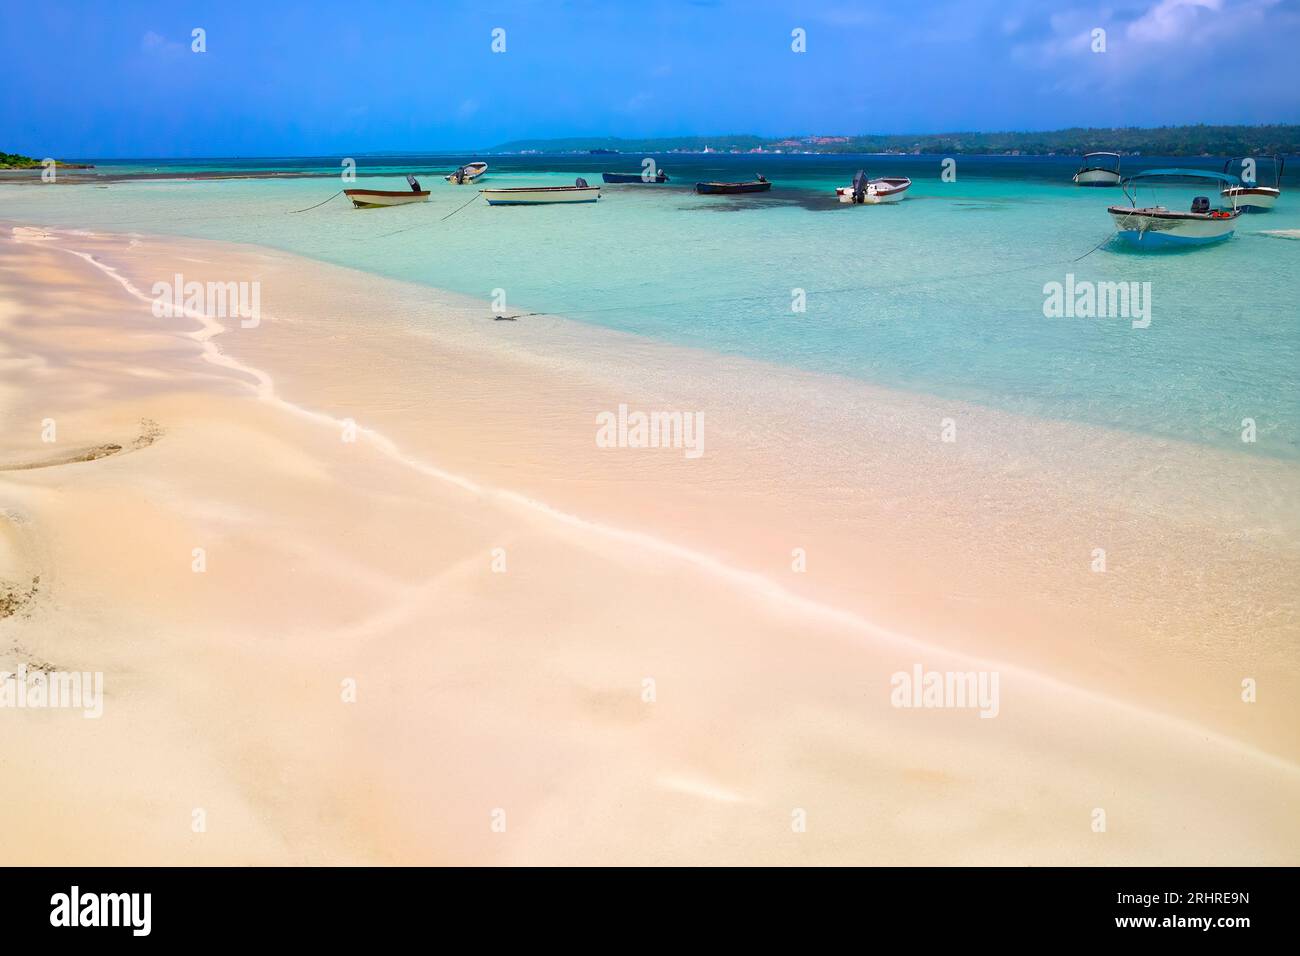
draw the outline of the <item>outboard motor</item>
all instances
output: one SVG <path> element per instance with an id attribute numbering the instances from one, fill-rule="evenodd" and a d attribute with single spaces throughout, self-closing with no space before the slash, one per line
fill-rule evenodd
<path id="1" fill-rule="evenodd" d="M 1206 214 L 1210 212 L 1210 201 L 1208 197 L 1202 196 L 1198 196 L 1193 199 L 1191 209 L 1191 213 Z"/>
<path id="2" fill-rule="evenodd" d="M 858 170 L 854 177 L 852 184 L 852 201 L 855 205 L 864 203 L 867 187 L 867 178 L 864 170 Z"/>
<path id="3" fill-rule="evenodd" d="M 467 171 L 465 166 L 462 166 L 457 169 L 453 175 L 453 182 L 456 184 L 464 184 Z"/>
<path id="4" fill-rule="evenodd" d="M 761 174 L 756 174 L 756 181 L 761 182 L 767 182 L 766 177 L 760 173 Z"/>
<path id="5" fill-rule="evenodd" d="M 576 179 L 575 186 L 579 188 L 588 188 L 588 182 L 583 178 L 580 177 Z"/>
<path id="6" fill-rule="evenodd" d="M 419 182 L 413 175 L 409 174 L 405 176 L 412 191 L 417 192 L 421 191 Z"/>

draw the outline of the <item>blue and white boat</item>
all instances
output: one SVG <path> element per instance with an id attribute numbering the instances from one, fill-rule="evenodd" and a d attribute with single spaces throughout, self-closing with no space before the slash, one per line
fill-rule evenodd
<path id="1" fill-rule="evenodd" d="M 1237 177 L 1226 174 L 1194 169 L 1163 168 L 1144 171 L 1122 181 L 1121 186 L 1131 206 L 1108 206 L 1121 241 L 1141 249 L 1158 249 L 1187 247 L 1210 244 L 1228 239 L 1234 234 L 1236 221 L 1243 212 L 1234 204 L 1230 209 L 1211 209 L 1209 197 L 1199 196 L 1194 199 L 1189 211 L 1175 211 L 1161 205 L 1137 207 L 1137 188 L 1139 183 L 1162 180 L 1185 179 L 1214 181 L 1229 187 L 1241 184 Z"/>

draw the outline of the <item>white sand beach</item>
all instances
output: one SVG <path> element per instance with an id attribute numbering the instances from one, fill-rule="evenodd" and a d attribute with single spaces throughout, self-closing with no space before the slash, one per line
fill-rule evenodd
<path id="1" fill-rule="evenodd" d="M 0 863 L 15 864 L 1300 864 L 1299 470 L 1291 463 L 1002 412 L 673 346 L 546 316 L 495 322 L 487 304 L 262 248 L 185 239 L 47 231 L 9 221 L 0 239 L 0 670 L 103 672 L 103 717 L 64 710 L 0 709 L 0 802 L 21 826 L 0 844 Z M 261 322 L 154 316 L 152 286 L 180 273 L 187 279 L 260 282 Z M 704 450 L 599 447 L 597 416 L 620 407 L 703 414 Z M 998 674 L 998 713 L 892 706 L 891 675 L 924 670 Z"/>

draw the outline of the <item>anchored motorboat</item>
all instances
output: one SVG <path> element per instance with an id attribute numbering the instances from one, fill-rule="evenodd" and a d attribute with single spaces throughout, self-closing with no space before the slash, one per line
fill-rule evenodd
<path id="1" fill-rule="evenodd" d="M 695 190 L 698 194 L 715 195 L 726 195 L 761 192 L 771 190 L 772 184 L 763 175 L 758 174 L 756 179 L 752 181 L 736 182 L 700 182 L 696 184 Z"/>
<path id="2" fill-rule="evenodd" d="M 484 162 L 473 162 L 460 167 L 452 173 L 445 177 L 446 181 L 455 185 L 472 184 L 484 175 L 489 166 Z"/>
<path id="3" fill-rule="evenodd" d="M 405 191 L 397 190 L 346 189 L 344 193 L 353 203 L 355 208 L 368 208 L 392 206 L 428 201 L 430 193 L 426 190 L 422 190 L 418 181 L 412 174 L 406 176 L 410 189 Z"/>
<path id="4" fill-rule="evenodd" d="M 1073 183 L 1082 186 L 1115 186 L 1121 183 L 1120 165 L 1121 161 L 1120 154 L 1111 152 L 1091 152 L 1083 155 L 1083 166 L 1073 175 Z M 1114 159 L 1113 163 L 1106 162 L 1107 159 Z"/>
<path id="5" fill-rule="evenodd" d="M 651 176 L 648 171 L 641 173 L 614 173 L 606 172 L 602 173 L 603 181 L 607 184 L 660 184 L 667 183 L 669 179 L 665 171 L 661 169 Z"/>
<path id="6" fill-rule="evenodd" d="M 855 175 L 851 186 L 837 187 L 836 192 L 840 202 L 858 204 L 873 204 L 890 203 L 900 201 L 913 182 L 908 177 L 884 177 L 868 180 L 864 171 L 860 169 Z"/>
<path id="7" fill-rule="evenodd" d="M 1240 185 L 1240 181 L 1234 176 L 1201 170 L 1166 168 L 1146 171 L 1125 179 L 1121 184 L 1130 206 L 1109 206 L 1108 211 L 1114 220 L 1119 238 L 1130 245 L 1146 249 L 1204 245 L 1226 240 L 1233 235 L 1237 219 L 1242 215 L 1240 208 L 1211 208 L 1209 196 L 1197 196 L 1188 211 L 1171 210 L 1164 206 L 1138 207 L 1136 192 L 1139 181 L 1167 179 L 1190 179 L 1216 181 L 1228 187 Z"/>
<path id="8" fill-rule="evenodd" d="M 523 187 L 481 189 L 480 193 L 490 205 L 529 205 L 597 202 L 600 197 L 600 186 L 589 186 L 585 179 L 578 178 L 573 186 Z"/>
<path id="9" fill-rule="evenodd" d="M 1274 156 L 1275 182 L 1273 186 L 1260 186 L 1253 174 L 1248 181 L 1243 177 L 1242 185 L 1227 187 L 1221 191 L 1221 196 L 1228 199 L 1245 212 L 1269 212 L 1280 197 L 1280 185 L 1284 168 L 1284 157 Z M 1230 159 L 1224 166 L 1224 174 L 1228 171 L 1234 160 Z"/>

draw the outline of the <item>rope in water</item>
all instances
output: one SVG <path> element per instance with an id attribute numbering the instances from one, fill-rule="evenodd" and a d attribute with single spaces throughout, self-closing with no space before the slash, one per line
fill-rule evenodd
<path id="1" fill-rule="evenodd" d="M 806 290 L 806 296 L 839 294 L 857 292 L 882 292 L 952 281 L 984 279 L 1044 268 L 1054 265 L 1065 265 L 1080 261 L 1101 248 L 1115 236 L 1117 230 L 1112 232 L 1084 254 L 1076 257 L 1034 263 L 992 272 L 964 273 L 867 286 L 852 286 Z M 732 303 L 770 301 L 775 297 L 770 293 L 760 295 L 703 299 L 666 301 L 657 303 L 639 303 L 638 308 L 649 309 L 679 306 L 696 306 L 702 304 L 718 305 Z M 627 310 L 626 306 L 587 309 L 568 309 L 553 312 L 541 311 L 494 317 L 501 320 L 513 320 L 526 317 L 587 315 Z"/>
<path id="2" fill-rule="evenodd" d="M 465 208 L 479 198 L 477 194 L 467 202 L 452 212 L 441 218 L 439 222 L 445 221 L 445 220 L 450 218 L 458 212 Z"/>
<path id="3" fill-rule="evenodd" d="M 1072 261 L 1080 261 L 1093 253 L 1112 240 L 1119 232 L 1118 227 L 1108 235 L 1095 246 L 1087 252 Z"/>
<path id="4" fill-rule="evenodd" d="M 410 226 L 374 237 L 375 239 L 384 238 L 407 232 L 426 224 L 422 222 Z M 476 194 L 465 203 L 445 216 L 441 217 L 437 222 L 442 222 L 454 215 L 471 204 L 480 197 Z"/>
<path id="5" fill-rule="evenodd" d="M 339 191 L 332 195 L 327 199 L 314 205 L 298 210 L 289 211 L 289 214 L 295 214 L 309 211 L 325 204 L 343 193 L 345 191 L 341 189 Z"/>

